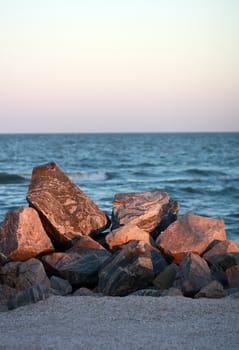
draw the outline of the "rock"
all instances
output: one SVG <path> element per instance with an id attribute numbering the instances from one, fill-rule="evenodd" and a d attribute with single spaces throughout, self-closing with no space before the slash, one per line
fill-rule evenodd
<path id="1" fill-rule="evenodd" d="M 153 285 L 159 289 L 165 290 L 163 289 L 168 289 L 173 286 L 178 270 L 178 266 L 175 264 L 173 263 L 169 265 L 158 275 L 157 275 L 153 282 Z"/>
<path id="2" fill-rule="evenodd" d="M 162 291 L 161 296 L 163 297 L 168 296 L 172 297 L 179 296 L 183 296 L 183 294 L 181 290 L 175 287 L 171 287 L 168 289 L 166 289 Z"/>
<path id="3" fill-rule="evenodd" d="M 57 241 L 62 242 L 67 242 L 77 237 L 88 235 L 102 231 L 109 226 L 109 220 L 106 214 L 70 180 L 64 172 L 54 163 L 44 165 L 33 168 L 32 177 L 27 196 L 28 203 L 39 212 L 45 228 L 48 233 Z"/>
<path id="4" fill-rule="evenodd" d="M 206 252 L 203 256 L 204 259 L 211 265 L 216 265 L 221 267 L 224 271 L 230 267 L 234 265 L 239 264 L 239 242 L 227 240 L 223 241 L 222 241 L 217 244 L 211 249 Z"/>
<path id="5" fill-rule="evenodd" d="M 236 265 L 229 268 L 225 271 L 227 277 L 228 283 L 229 288 L 239 288 L 239 264 Z"/>
<path id="6" fill-rule="evenodd" d="M 155 275 L 164 270 L 167 264 L 163 256 L 153 247 L 142 241 L 130 241 L 118 252 L 109 259 L 105 265 L 100 271 L 99 276 L 99 282 L 98 287 L 99 291 L 107 295 L 116 296 L 123 296 L 133 292 L 139 289 L 143 289 L 151 285 Z"/>
<path id="7" fill-rule="evenodd" d="M 175 287 L 180 287 L 184 295 L 191 297 L 193 296 L 212 281 L 211 273 L 206 261 L 198 255 L 191 253 L 186 253 L 179 266 L 179 267 L 175 283 Z"/>
<path id="8" fill-rule="evenodd" d="M 136 225 L 131 224 L 127 224 L 123 226 L 110 232 L 106 237 L 106 241 L 110 249 L 113 249 L 114 247 L 122 245 L 127 243 L 132 240 L 140 240 L 145 242 L 148 244 L 153 244 L 153 241 L 148 232 L 145 231 L 141 229 Z"/>
<path id="9" fill-rule="evenodd" d="M 179 208 L 179 204 L 175 201 L 170 198 L 167 193 L 163 192 L 155 191 L 153 192 L 125 193 L 120 194 L 116 194 L 114 198 L 112 216 L 112 228 L 113 230 L 121 226 L 128 224 L 132 224 L 136 225 L 141 229 L 147 232 L 152 233 L 158 228 L 162 220 L 166 216 L 170 213 L 176 216 L 178 212 Z"/>
<path id="10" fill-rule="evenodd" d="M 45 285 L 37 284 L 36 285 L 18 292 L 15 296 L 11 297 L 8 302 L 8 309 L 11 310 L 15 309 L 18 307 L 26 305 L 30 303 L 35 303 L 41 300 L 44 300 L 50 296 L 50 294 L 49 287 L 48 289 Z"/>
<path id="11" fill-rule="evenodd" d="M 112 255 L 102 247 L 102 249 L 90 249 L 88 244 L 88 247 L 83 247 L 83 244 L 89 243 L 90 238 L 85 238 L 77 242 L 73 248 L 71 248 L 65 252 L 61 252 L 55 253 L 42 257 L 43 263 L 49 273 L 59 276 L 67 280 L 71 285 L 78 286 L 92 286 L 98 284 L 98 273 L 100 269 L 105 262 Z M 98 244 L 96 241 L 95 243 L 97 246 Z"/>
<path id="12" fill-rule="evenodd" d="M 36 284 L 44 284 L 48 287 L 50 286 L 50 282 L 47 276 L 42 263 L 37 259 L 33 258 L 25 262 L 10 262 L 1 267 L 0 268 L 0 283 L 9 286 L 18 290 L 22 290 L 30 287 Z"/>
<path id="13" fill-rule="evenodd" d="M 15 261 L 24 261 L 33 258 L 40 254 L 54 251 L 54 248 L 49 237 L 47 235 L 44 229 L 38 214 L 33 208 L 22 208 L 7 212 L 4 222 L 0 225 L 0 251 L 9 259 Z"/>
<path id="14" fill-rule="evenodd" d="M 102 293 L 97 293 L 87 288 L 83 287 L 82 287 L 78 289 L 73 293 L 73 296 L 85 296 L 98 297 L 102 297 L 105 295 Z"/>
<path id="15" fill-rule="evenodd" d="M 161 292 L 157 289 L 150 288 L 146 289 L 141 289 L 134 292 L 129 295 L 131 296 L 144 296 L 157 297 L 161 296 Z"/>
<path id="16" fill-rule="evenodd" d="M 214 280 L 200 290 L 195 296 L 195 298 L 199 298 L 203 297 L 208 298 L 222 298 L 226 296 L 226 292 L 225 292 L 223 287 L 219 282 Z"/>
<path id="17" fill-rule="evenodd" d="M 173 257 L 175 263 L 179 264 L 186 252 L 190 252 L 195 253 L 201 255 L 206 249 L 211 242 L 215 240 L 226 240 L 226 235 L 224 227 L 224 221 L 221 219 L 214 219 L 200 216 L 190 213 L 188 213 L 173 223 L 157 238 L 156 242 L 161 249 L 167 254 Z"/>
<path id="18" fill-rule="evenodd" d="M 77 253 L 81 255 L 88 255 L 92 253 L 95 253 L 99 255 L 105 256 L 109 256 L 111 255 L 102 245 L 91 238 L 92 237 L 87 236 L 83 236 L 70 248 L 65 252 L 70 253 Z"/>
<path id="19" fill-rule="evenodd" d="M 67 295 L 71 293 L 72 293 L 72 287 L 70 283 L 66 280 L 58 277 L 56 276 L 52 276 L 50 279 L 51 288 L 58 292 L 58 294 L 62 295 L 63 296 Z"/>
<path id="20" fill-rule="evenodd" d="M 229 288 L 225 290 L 227 296 L 232 297 L 239 298 L 239 288 Z"/>
<path id="21" fill-rule="evenodd" d="M 0 312 L 3 312 L 8 310 L 7 303 L 10 298 L 14 296 L 17 292 L 17 290 L 6 285 L 1 285 L 0 283 Z"/>

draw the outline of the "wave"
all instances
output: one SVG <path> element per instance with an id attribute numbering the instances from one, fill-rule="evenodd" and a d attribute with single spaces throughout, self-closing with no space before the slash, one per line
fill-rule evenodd
<path id="1" fill-rule="evenodd" d="M 81 181 L 86 182 L 98 182 L 110 180 L 114 178 L 115 178 L 116 175 L 112 173 L 103 171 L 95 171 L 97 172 L 92 172 L 86 173 L 80 172 L 72 173 L 68 173 L 68 175 L 72 181 L 76 181 L 77 182 Z"/>
<path id="2" fill-rule="evenodd" d="M 27 176 L 22 175 L 14 174 L 3 172 L 1 172 L 0 175 L 0 184 L 20 183 L 25 182 L 28 180 Z"/>

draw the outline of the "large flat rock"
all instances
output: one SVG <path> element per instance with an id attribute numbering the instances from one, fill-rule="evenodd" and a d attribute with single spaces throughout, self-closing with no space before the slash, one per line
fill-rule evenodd
<path id="1" fill-rule="evenodd" d="M 202 254 L 210 244 L 215 240 L 226 240 L 226 234 L 224 226 L 224 221 L 221 219 L 214 219 L 201 216 L 190 213 L 188 213 L 173 223 L 162 233 L 158 236 L 156 243 L 163 249 L 165 253 L 171 255 L 173 258 L 175 263 L 180 263 L 185 253 L 190 252 L 198 254 Z"/>
<path id="2" fill-rule="evenodd" d="M 50 163 L 45 165 L 34 167 L 32 173 L 32 177 L 27 196 L 27 199 L 31 206 L 35 208 L 39 212 L 47 232 L 59 242 L 66 242 L 71 240 L 76 237 L 87 235 L 103 231 L 109 224 L 109 220 L 106 214 L 85 194 L 79 189 L 55 163 Z"/>
<path id="3" fill-rule="evenodd" d="M 46 233 L 39 216 L 36 210 L 32 208 L 22 208 L 7 212 L 4 222 L 0 225 L 0 252 L 4 253 L 7 258 L 14 261 L 24 261 L 33 258 L 40 254 L 54 251 L 54 248 L 52 244 L 50 239 Z"/>
<path id="4" fill-rule="evenodd" d="M 112 228 L 114 229 L 127 224 L 132 224 L 136 225 L 141 229 L 150 233 L 154 232 L 157 228 L 163 219 L 170 222 L 175 220 L 177 214 L 179 209 L 179 203 L 171 199 L 166 192 L 152 191 L 153 192 L 120 193 L 115 195 L 113 204 L 112 219 Z"/>

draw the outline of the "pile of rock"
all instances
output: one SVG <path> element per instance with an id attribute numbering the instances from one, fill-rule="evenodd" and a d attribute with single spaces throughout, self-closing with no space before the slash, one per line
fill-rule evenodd
<path id="1" fill-rule="evenodd" d="M 189 297 L 222 297 L 234 291 L 239 291 L 239 242 L 227 241 L 223 220 L 204 217 L 189 213 L 178 219 L 179 203 L 171 199 L 167 193 L 157 191 L 125 194 L 116 194 L 114 199 L 111 219 L 67 177 L 65 173 L 53 162 L 33 169 L 32 177 L 27 196 L 29 207 L 16 209 L 7 213 L 4 221 L 0 226 L 0 266 L 0 302 L 10 309 L 46 298 L 51 294 L 69 295 L 124 296 L 129 294 L 158 296 L 171 295 L 179 295 Z"/>

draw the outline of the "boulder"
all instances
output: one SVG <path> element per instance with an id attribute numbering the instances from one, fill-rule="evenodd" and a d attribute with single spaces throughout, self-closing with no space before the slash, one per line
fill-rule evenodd
<path id="1" fill-rule="evenodd" d="M 89 243 L 86 248 L 82 245 L 94 241 L 89 238 L 83 237 L 85 238 L 76 243 L 74 247 L 70 249 L 65 252 L 61 252 L 55 253 L 42 257 L 43 263 L 49 273 L 63 278 L 67 280 L 71 285 L 76 286 L 92 286 L 98 284 L 98 273 L 100 269 L 105 262 L 112 255 L 102 247 L 102 249 L 89 248 Z M 98 244 L 96 241 L 95 243 L 97 246 Z"/>
<path id="2" fill-rule="evenodd" d="M 114 198 L 112 216 L 112 229 L 115 229 L 121 226 L 128 224 L 132 224 L 136 225 L 141 229 L 147 232 L 152 233 L 157 230 L 162 220 L 170 213 L 173 215 L 170 222 L 176 219 L 179 208 L 179 203 L 169 198 L 168 193 L 157 191 L 152 192 L 124 193 L 116 194 Z"/>
<path id="3" fill-rule="evenodd" d="M 127 224 L 123 226 L 110 232 L 106 237 L 106 241 L 110 249 L 114 249 L 113 248 L 127 243 L 132 240 L 140 240 L 145 242 L 149 244 L 153 243 L 153 241 L 148 232 L 145 231 L 141 229 L 136 225 L 132 224 Z"/>
<path id="4" fill-rule="evenodd" d="M 82 287 L 78 289 L 73 293 L 73 296 L 83 296 L 98 297 L 102 297 L 105 295 L 102 293 L 98 293 L 94 291 L 84 287 Z"/>
<path id="5" fill-rule="evenodd" d="M 183 297 L 183 293 L 182 292 L 179 288 L 173 287 L 168 288 L 170 289 L 166 289 L 162 291 L 161 296 L 163 297 L 167 296 L 168 297 Z"/>
<path id="6" fill-rule="evenodd" d="M 37 284 L 36 285 L 20 291 L 15 295 L 8 300 L 8 309 L 11 310 L 15 309 L 18 307 L 26 305 L 31 303 L 35 303 L 41 300 L 44 300 L 50 296 L 50 290 L 45 285 Z"/>
<path id="7" fill-rule="evenodd" d="M 231 267 L 227 269 L 225 273 L 226 273 L 227 281 L 228 279 L 228 284 L 229 288 L 239 288 L 239 264 L 236 265 Z"/>
<path id="8" fill-rule="evenodd" d="M 25 262 L 9 262 L 0 268 L 0 283 L 14 288 L 19 291 L 30 287 L 36 284 L 43 284 L 48 287 L 50 286 L 50 282 L 47 276 L 42 263 L 37 259 L 33 258 Z"/>
<path id="9" fill-rule="evenodd" d="M 175 283 L 175 287 L 180 287 L 185 297 L 186 296 L 193 297 L 197 293 L 204 287 L 209 284 L 212 280 L 211 273 L 206 261 L 197 254 L 190 253 L 186 253 L 179 266 L 179 267 Z"/>
<path id="10" fill-rule="evenodd" d="M 48 234 L 52 236 L 55 240 L 63 243 L 70 241 L 76 237 L 93 234 L 102 231 L 109 226 L 109 219 L 105 213 L 69 179 L 67 175 L 54 163 L 44 165 L 33 168 L 32 177 L 27 196 L 28 203 L 38 211 Z"/>
<path id="11" fill-rule="evenodd" d="M 96 253 L 96 254 L 104 256 L 110 256 L 111 254 L 99 243 L 95 241 L 95 240 L 88 236 L 83 236 L 70 248 L 65 251 L 68 253 L 77 253 L 81 255 L 88 255 L 92 253 Z"/>
<path id="12" fill-rule="evenodd" d="M 4 222 L 0 225 L 0 250 L 9 260 L 18 261 L 24 261 L 33 258 L 40 254 L 54 251 L 54 248 L 49 237 L 47 235 L 44 229 L 38 214 L 37 211 L 32 208 L 22 208 L 7 212 Z"/>
<path id="13" fill-rule="evenodd" d="M 53 290 L 57 292 L 57 294 L 64 296 L 70 294 L 72 291 L 72 287 L 70 283 L 66 280 L 58 277 L 56 276 L 52 276 L 50 279 L 50 285 Z"/>
<path id="14" fill-rule="evenodd" d="M 158 275 L 157 275 L 153 282 L 153 285 L 159 289 L 168 289 L 172 287 L 176 277 L 178 270 L 178 266 L 175 264 L 173 263 L 169 265 Z"/>
<path id="15" fill-rule="evenodd" d="M 211 249 L 206 252 L 203 256 L 204 259 L 211 265 L 215 265 L 219 266 L 224 270 L 228 269 L 234 265 L 239 264 L 239 242 L 227 240 L 223 241 L 222 241 L 217 244 Z"/>
<path id="16" fill-rule="evenodd" d="M 215 240 L 226 240 L 226 234 L 224 226 L 224 221 L 221 219 L 214 219 L 201 216 L 190 213 L 186 213 L 183 217 L 171 224 L 164 232 L 160 234 L 156 241 L 158 245 L 164 252 L 166 254 L 173 257 L 173 261 L 178 264 L 182 259 L 186 252 L 190 252 L 195 253 L 201 255 L 206 249 L 211 242 Z"/>
<path id="17" fill-rule="evenodd" d="M 7 304 L 8 300 L 14 296 L 17 292 L 16 289 L 10 287 L 6 285 L 1 285 L 0 283 L 0 312 L 3 312 L 8 310 Z"/>
<path id="18" fill-rule="evenodd" d="M 195 296 L 195 298 L 199 298 L 203 297 L 208 298 L 221 298 L 226 296 L 226 292 L 225 292 L 223 287 L 219 282 L 214 280 L 200 290 Z"/>
<path id="19" fill-rule="evenodd" d="M 116 296 L 123 296 L 133 292 L 139 289 L 143 289 L 151 285 L 155 275 L 164 270 L 167 264 L 163 256 L 154 248 L 143 241 L 130 241 L 119 251 L 113 255 L 111 259 L 108 260 L 104 267 L 100 270 L 98 287 L 99 291 L 107 295 Z"/>
<path id="20" fill-rule="evenodd" d="M 129 295 L 132 296 L 144 296 L 157 297 L 161 296 L 161 291 L 157 289 L 152 288 L 148 288 L 146 289 L 141 289 L 134 292 Z"/>

